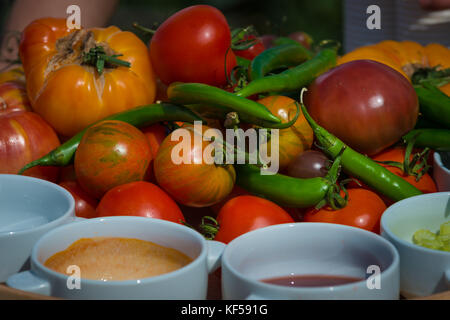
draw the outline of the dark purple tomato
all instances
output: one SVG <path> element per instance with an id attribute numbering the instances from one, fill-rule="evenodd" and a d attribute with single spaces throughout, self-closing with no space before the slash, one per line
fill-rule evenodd
<path id="1" fill-rule="evenodd" d="M 294 159 L 289 165 L 286 172 L 288 176 L 299 178 L 306 178 L 323 177 L 327 174 L 330 161 L 322 152 L 314 150 L 308 150 L 303 152 L 296 157 Z"/>

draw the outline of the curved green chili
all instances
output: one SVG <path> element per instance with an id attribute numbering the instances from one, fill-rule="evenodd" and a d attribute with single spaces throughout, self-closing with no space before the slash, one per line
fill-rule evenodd
<path id="1" fill-rule="evenodd" d="M 247 97 L 258 93 L 267 92 L 294 91 L 299 89 L 313 81 L 318 76 L 336 65 L 337 54 L 336 49 L 330 48 L 324 48 L 311 59 L 295 67 L 278 74 L 264 77 L 252 81 L 242 89 L 235 93 L 241 97 Z"/>
<path id="2" fill-rule="evenodd" d="M 398 201 L 410 197 L 422 194 L 422 192 L 400 177 L 394 174 L 368 157 L 357 152 L 346 145 L 339 139 L 318 125 L 309 115 L 303 103 L 301 103 L 301 108 L 305 117 L 313 130 L 316 140 L 321 146 L 324 152 L 333 159 L 341 155 L 342 166 L 343 170 L 351 176 L 363 182 L 370 187 L 394 201 Z"/>
<path id="3" fill-rule="evenodd" d="M 420 129 L 412 130 L 402 138 L 405 143 L 415 140 L 414 145 L 415 147 L 424 148 L 429 148 L 435 150 L 450 150 L 450 130 L 446 129 L 431 129 Z"/>
<path id="4" fill-rule="evenodd" d="M 259 167 L 251 164 L 235 165 L 236 177 L 236 184 L 255 195 L 268 199 L 281 205 L 288 207 L 305 208 L 315 206 L 320 207 L 328 203 L 334 209 L 341 208 L 346 205 L 346 200 L 339 195 L 340 190 L 336 184 L 341 166 L 341 160 L 339 156 L 330 168 L 326 177 L 320 177 L 305 179 L 296 178 L 280 174 L 263 175 Z"/>
<path id="5" fill-rule="evenodd" d="M 423 115 L 425 117 L 430 120 L 446 127 L 450 129 L 450 97 L 438 89 L 437 87 L 429 85 L 425 85 L 423 86 L 419 85 L 414 87 L 419 100 L 420 107 L 420 111 Z"/>
<path id="6" fill-rule="evenodd" d="M 113 115 L 99 121 L 108 120 L 118 120 L 126 122 L 137 127 L 142 127 L 163 121 L 182 121 L 186 122 L 201 121 L 204 120 L 186 107 L 164 103 L 142 106 Z M 78 133 L 70 139 L 44 156 L 28 164 L 20 170 L 19 174 L 32 167 L 40 165 L 41 166 L 64 166 L 69 164 L 72 160 L 83 135 L 86 131 L 88 127 Z"/>
<path id="7" fill-rule="evenodd" d="M 177 83 L 169 86 L 167 95 L 172 102 L 179 103 L 198 110 L 198 108 L 215 108 L 221 113 L 237 112 L 241 120 L 245 122 L 261 126 L 267 128 L 277 128 L 281 129 L 289 127 L 295 122 L 294 120 L 287 123 L 281 123 L 281 120 L 271 113 L 265 106 L 254 101 L 236 95 L 216 87 L 198 83 Z"/>
<path id="8" fill-rule="evenodd" d="M 252 81 L 262 78 L 269 72 L 281 67 L 296 66 L 303 62 L 312 58 L 312 53 L 302 46 L 298 44 L 286 44 L 273 47 L 264 51 L 253 59 L 250 65 L 250 77 Z"/>

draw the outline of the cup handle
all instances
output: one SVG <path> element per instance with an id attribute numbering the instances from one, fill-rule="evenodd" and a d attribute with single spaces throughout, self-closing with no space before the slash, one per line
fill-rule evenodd
<path id="1" fill-rule="evenodd" d="M 6 282 L 7 286 L 17 289 L 34 293 L 50 296 L 51 292 L 50 291 L 50 283 L 46 280 L 39 277 L 30 271 L 26 271 L 17 273 L 9 277 Z"/>
<path id="2" fill-rule="evenodd" d="M 207 250 L 208 248 L 207 257 L 207 263 L 208 273 L 211 273 L 217 270 L 221 265 L 221 258 L 224 250 L 226 246 L 224 243 L 217 241 L 211 240 L 207 240 Z"/>

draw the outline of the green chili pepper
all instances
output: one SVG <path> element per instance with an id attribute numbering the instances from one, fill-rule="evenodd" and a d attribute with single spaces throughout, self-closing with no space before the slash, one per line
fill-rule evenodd
<path id="1" fill-rule="evenodd" d="M 290 207 L 305 208 L 315 206 L 320 207 L 328 203 L 332 208 L 337 209 L 345 206 L 346 200 L 340 197 L 336 183 L 340 167 L 340 160 L 335 160 L 326 177 L 320 177 L 305 179 L 296 178 L 280 174 L 266 175 L 262 175 L 259 167 L 249 164 L 235 165 L 236 175 L 236 184 L 248 191 L 256 195 L 270 200 L 282 206 Z"/>
<path id="2" fill-rule="evenodd" d="M 218 116 L 224 113 L 235 112 L 239 113 L 239 118 L 244 122 L 253 124 L 267 128 L 276 128 L 280 129 L 287 128 L 294 124 L 298 116 L 286 123 L 281 123 L 281 120 L 271 113 L 265 106 L 254 101 L 236 95 L 216 87 L 198 83 L 177 83 L 168 87 L 168 98 L 175 103 L 179 103 L 198 110 L 201 108 L 216 108 Z"/>
<path id="3" fill-rule="evenodd" d="M 269 72 L 281 67 L 296 66 L 305 61 L 311 59 L 312 53 L 298 43 L 296 44 L 286 44 L 270 48 L 264 51 L 252 60 L 250 70 L 250 77 L 253 81 L 264 77 Z"/>
<path id="4" fill-rule="evenodd" d="M 423 115 L 425 117 L 430 120 L 446 127 L 450 129 L 450 97 L 441 91 L 437 87 L 427 84 L 415 86 L 415 90 L 418 96 L 420 105 L 420 111 Z"/>
<path id="5" fill-rule="evenodd" d="M 335 48 L 324 48 L 311 59 L 295 67 L 278 74 L 264 77 L 252 81 L 242 89 L 235 93 L 241 97 L 247 97 L 258 93 L 267 92 L 294 91 L 300 89 L 314 80 L 318 76 L 336 65 L 337 51 Z"/>
<path id="6" fill-rule="evenodd" d="M 306 119 L 313 130 L 316 140 L 321 146 L 326 154 L 332 158 L 335 158 L 341 154 L 343 170 L 351 176 L 363 182 L 370 187 L 394 201 L 398 201 L 410 197 L 422 194 L 422 192 L 400 177 L 394 174 L 371 159 L 355 151 L 346 145 L 339 139 L 321 127 L 310 117 L 302 101 L 301 108 Z"/>
<path id="7" fill-rule="evenodd" d="M 414 146 L 421 148 L 429 148 L 435 150 L 450 150 L 450 130 L 446 129 L 433 129 L 416 129 L 411 131 L 402 138 L 405 143 L 409 143 L 410 141 L 414 140 Z"/>
<path id="8" fill-rule="evenodd" d="M 126 122 L 137 127 L 142 127 L 163 121 L 182 121 L 186 122 L 201 121 L 204 120 L 190 110 L 184 107 L 165 103 L 161 104 L 153 104 L 139 107 L 116 114 L 99 121 L 108 120 L 118 120 Z M 40 165 L 41 166 L 64 166 L 69 164 L 72 160 L 82 137 L 88 128 L 87 127 L 68 140 L 64 143 L 41 158 L 31 162 L 21 169 L 19 174 L 32 167 Z"/>

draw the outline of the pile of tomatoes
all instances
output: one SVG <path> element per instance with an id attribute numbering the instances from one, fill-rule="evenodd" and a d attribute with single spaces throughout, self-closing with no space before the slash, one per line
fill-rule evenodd
<path id="1" fill-rule="evenodd" d="M 174 128 L 190 126 L 185 123 L 162 122 L 139 129 L 123 121 L 99 120 L 121 111 L 167 99 L 166 87 L 176 82 L 202 83 L 232 91 L 231 75 L 241 57 L 250 61 L 269 48 L 272 38 L 249 34 L 242 37 L 250 46 L 234 50 L 232 34 L 226 18 L 218 9 L 205 5 L 197 5 L 178 11 L 160 25 L 147 47 L 135 34 L 112 27 L 78 32 L 75 36 L 64 24 L 64 19 L 47 18 L 33 22 L 24 31 L 20 49 L 23 66 L 0 75 L 0 173 L 16 174 L 24 165 L 45 155 L 81 130 L 86 130 L 76 152 L 72 165 L 64 167 L 38 166 L 27 170 L 24 174 L 55 182 L 70 191 L 75 199 L 77 216 L 87 218 L 117 215 L 135 215 L 168 220 L 190 226 L 195 219 L 187 208 L 207 208 L 210 216 L 209 231 L 215 227 L 212 238 L 226 243 L 248 231 L 270 225 L 297 221 L 340 223 L 378 232 L 380 217 L 391 202 L 360 182 L 354 181 L 345 187 L 349 200 L 344 208 L 335 211 L 326 205 L 321 208 L 287 208 L 235 186 L 236 176 L 233 166 L 202 163 L 174 164 L 170 155 L 178 142 L 173 139 Z M 319 76 L 309 85 L 305 100 L 309 112 L 316 121 L 356 150 L 378 161 L 404 162 L 405 147 L 393 145 L 417 124 L 418 102 L 413 88 L 404 75 L 391 69 L 356 61 L 341 65 Z M 313 130 L 301 114 L 293 126 L 279 131 L 280 173 L 302 179 L 326 176 L 331 162 L 314 144 Z M 105 64 L 105 71 L 85 66 L 77 51 L 90 45 L 93 40 L 107 44 L 106 52 L 132 64 L 130 68 Z M 295 99 L 279 94 L 253 98 L 285 123 L 295 115 Z M 386 168 L 414 185 L 423 192 L 436 192 L 436 186 L 427 172 L 418 180 L 397 167 L 383 164 Z M 306 47 L 311 46 L 311 39 L 303 33 L 291 35 Z M 211 120 L 208 126 L 223 129 L 223 123 Z M 193 145 L 188 156 L 194 158 L 198 152 Z M 198 230 L 206 230 L 204 223 Z"/>

